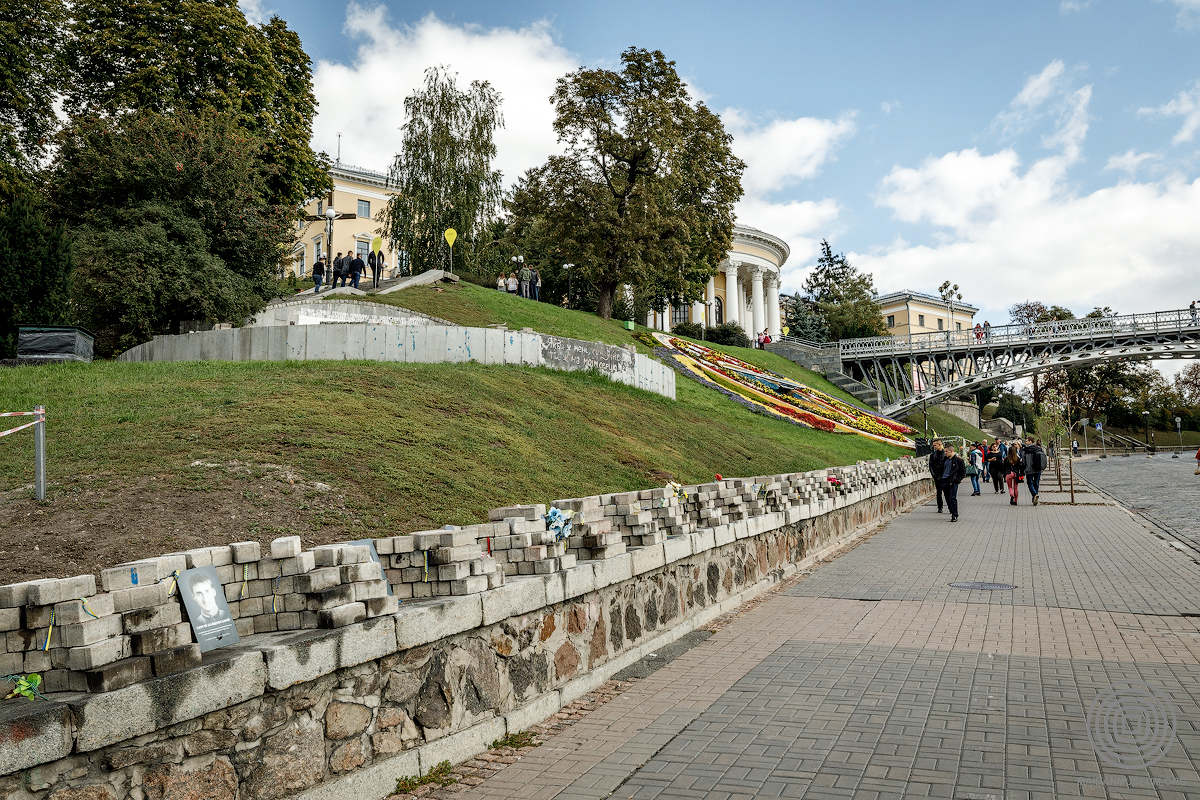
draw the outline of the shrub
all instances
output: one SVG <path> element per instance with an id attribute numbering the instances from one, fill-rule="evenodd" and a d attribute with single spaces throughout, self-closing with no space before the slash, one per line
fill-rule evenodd
<path id="1" fill-rule="evenodd" d="M 710 342 L 727 346 L 750 347 L 750 340 L 741 326 L 735 322 L 727 322 L 707 330 L 705 338 Z"/>
<path id="2" fill-rule="evenodd" d="M 671 333 L 677 336 L 681 336 L 699 340 L 704 340 L 705 336 L 704 328 L 699 323 L 689 322 L 682 322 L 677 324 L 671 329 Z"/>

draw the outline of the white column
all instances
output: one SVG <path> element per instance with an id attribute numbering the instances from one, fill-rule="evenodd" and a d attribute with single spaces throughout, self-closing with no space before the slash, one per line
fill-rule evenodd
<path id="1" fill-rule="evenodd" d="M 645 324 L 647 328 L 655 329 L 655 312 L 652 310 L 648 311 L 648 312 Z"/>
<path id="2" fill-rule="evenodd" d="M 773 340 L 777 340 L 781 334 L 781 327 L 779 293 L 779 275 L 769 274 L 766 289 L 767 317 L 767 328 Z"/>
<path id="3" fill-rule="evenodd" d="M 691 315 L 691 321 L 701 325 L 702 327 L 705 323 L 704 305 L 702 301 L 697 300 L 692 304 Z"/>
<path id="4" fill-rule="evenodd" d="M 715 299 L 716 299 L 715 288 L 715 277 L 710 277 L 706 286 L 705 303 L 705 313 L 703 317 L 703 324 L 707 327 L 714 327 Z"/>
<path id="5" fill-rule="evenodd" d="M 762 268 L 756 266 L 751 269 L 752 291 L 752 314 L 754 330 L 754 336 L 766 328 L 765 304 L 764 300 L 763 283 L 764 272 Z"/>
<path id="6" fill-rule="evenodd" d="M 739 311 L 741 305 L 740 288 L 738 281 L 738 264 L 729 260 L 724 267 L 726 280 L 725 322 L 738 322 L 740 318 Z"/>
<path id="7" fill-rule="evenodd" d="M 737 297 L 738 319 L 743 328 L 747 330 L 752 323 L 752 319 L 747 308 L 747 304 L 745 286 L 742 282 L 737 283 Z"/>

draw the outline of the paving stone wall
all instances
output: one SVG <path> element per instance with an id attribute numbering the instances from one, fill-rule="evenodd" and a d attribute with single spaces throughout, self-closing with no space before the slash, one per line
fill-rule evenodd
<path id="1" fill-rule="evenodd" d="M 275 632 L 249 636 L 239 645 L 207 653 L 201 666 L 99 694 L 61 693 L 45 701 L 10 701 L 0 704 L 0 797 L 4 800 L 115 800 L 384 797 L 400 776 L 422 773 L 443 760 L 462 761 L 489 747 L 491 741 L 540 721 L 653 648 L 688 632 L 788 574 L 803 562 L 928 496 L 931 485 L 919 462 L 905 460 L 833 471 L 751 479 L 755 496 L 780 480 L 802 486 L 815 475 L 826 475 L 830 496 L 803 506 L 752 501 L 742 509 L 746 517 L 545 575 L 517 575 L 493 590 L 403 603 L 398 611 L 333 629 Z M 849 471 L 864 476 L 853 490 Z"/>

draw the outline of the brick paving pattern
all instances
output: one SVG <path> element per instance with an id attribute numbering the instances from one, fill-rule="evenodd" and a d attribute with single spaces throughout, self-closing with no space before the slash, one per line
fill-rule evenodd
<path id="1" fill-rule="evenodd" d="M 1077 462 L 1076 467 L 1082 477 L 1115 497 L 1122 503 L 1132 508 L 1143 509 L 1140 513 L 1200 546 L 1200 477 L 1193 474 L 1197 466 L 1194 450 L 1182 453 L 1177 460 L 1162 454 L 1147 459 L 1144 455 L 1088 459 Z"/>
<path id="2" fill-rule="evenodd" d="M 1004 495 L 962 499 L 962 519 L 953 525 L 927 505 L 902 516 L 865 543 L 716 628 L 716 633 L 482 783 L 456 793 L 461 798 L 869 798 L 1200 797 L 1200 616 L 1200 588 L 1200 566 L 1119 507 L 1108 505 L 1009 506 Z M 1176 712 L 1176 737 L 1165 757 L 1150 767 L 1119 769 L 1100 760 L 1090 743 L 1085 719 L 1092 700 L 1112 682 L 1142 680 L 1167 695 Z M 1017 583 L 1011 592 L 967 591 L 946 586 L 959 579 Z M 1050 503 L 1066 499 L 1047 492 Z"/>

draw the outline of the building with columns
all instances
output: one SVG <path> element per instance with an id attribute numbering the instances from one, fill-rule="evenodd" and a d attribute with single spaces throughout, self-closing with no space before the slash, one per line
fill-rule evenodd
<path id="1" fill-rule="evenodd" d="M 779 298 L 781 269 L 790 254 L 789 246 L 779 237 L 745 225 L 735 225 L 732 247 L 726 259 L 722 261 L 717 276 L 709 279 L 704 300 L 678 308 L 669 307 L 663 312 L 650 312 L 646 323 L 648 327 L 666 331 L 680 322 L 692 322 L 711 327 L 727 322 L 737 322 L 751 338 L 766 329 L 774 339 L 782 334 L 781 309 Z"/>

